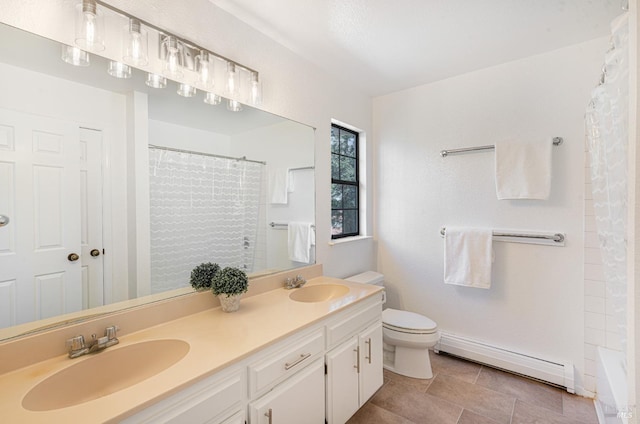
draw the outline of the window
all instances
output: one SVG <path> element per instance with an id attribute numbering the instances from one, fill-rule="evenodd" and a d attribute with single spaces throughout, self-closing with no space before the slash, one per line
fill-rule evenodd
<path id="1" fill-rule="evenodd" d="M 331 135 L 331 166 L 332 176 L 331 197 L 332 215 L 331 219 L 332 231 L 332 239 L 359 235 L 359 183 L 358 160 L 358 133 L 336 125 L 332 124 Z"/>

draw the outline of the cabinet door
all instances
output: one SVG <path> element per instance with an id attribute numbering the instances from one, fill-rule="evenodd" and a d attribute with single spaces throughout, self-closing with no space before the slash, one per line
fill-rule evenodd
<path id="1" fill-rule="evenodd" d="M 327 422 L 330 424 L 343 424 L 356 412 L 359 407 L 358 388 L 359 383 L 358 378 L 358 339 L 354 337 L 330 351 L 326 356 L 327 372 L 326 378 L 327 382 Z"/>
<path id="2" fill-rule="evenodd" d="M 250 424 L 325 424 L 325 399 L 324 376 L 324 367 L 322 359 L 318 360 L 277 386 L 270 392 L 250 404 Z"/>
<path id="3" fill-rule="evenodd" d="M 383 347 L 382 324 L 379 322 L 361 333 L 359 337 L 360 367 L 359 381 L 360 385 L 360 389 L 359 406 L 361 406 L 383 385 Z"/>

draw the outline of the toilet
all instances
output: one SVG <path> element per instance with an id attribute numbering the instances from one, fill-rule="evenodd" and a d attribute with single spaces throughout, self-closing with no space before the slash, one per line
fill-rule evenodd
<path id="1" fill-rule="evenodd" d="M 429 356 L 429 349 L 436 345 L 440 337 L 436 322 L 422 315 L 412 312 L 388 308 L 382 311 L 384 354 L 384 368 L 395 373 L 414 378 L 423 379 L 429 379 L 433 377 Z M 365 284 L 384 285 L 384 275 L 373 271 L 369 271 L 346 278 L 346 280 Z"/>

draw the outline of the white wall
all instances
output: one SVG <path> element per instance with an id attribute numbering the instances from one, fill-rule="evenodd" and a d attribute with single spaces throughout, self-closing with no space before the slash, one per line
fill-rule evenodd
<path id="1" fill-rule="evenodd" d="M 199 152 L 223 155 L 230 155 L 230 148 L 231 138 L 230 136 L 188 127 L 153 119 L 149 119 L 149 144 L 160 146 L 189 150 Z"/>
<path id="2" fill-rule="evenodd" d="M 379 270 L 385 274 L 389 293 L 389 305 L 423 313 L 435 320 L 442 330 L 515 351 L 560 362 L 572 361 L 578 369 L 577 387 L 580 391 L 584 360 L 583 202 L 584 184 L 584 111 L 591 91 L 598 79 L 607 39 L 600 39 L 374 99 L 374 124 L 377 203 L 376 230 Z M 566 246 L 558 247 L 496 242 L 492 288 L 487 290 L 450 286 L 443 284 L 443 240 L 440 236 L 440 227 L 449 225 L 487 227 L 500 229 L 533 230 L 567 233 Z M 553 148 L 553 178 L 550 200 L 498 201 L 495 192 L 493 152 L 478 152 L 440 158 L 440 149 L 494 144 L 494 140 L 527 136 L 545 138 L 564 137 L 564 144 Z"/>

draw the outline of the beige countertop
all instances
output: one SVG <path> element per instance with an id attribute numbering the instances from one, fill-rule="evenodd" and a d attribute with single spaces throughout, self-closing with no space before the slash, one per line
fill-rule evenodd
<path id="1" fill-rule="evenodd" d="M 313 303 L 296 302 L 288 298 L 291 290 L 277 289 L 242 299 L 240 309 L 233 313 L 225 313 L 219 308 L 213 308 L 120 337 L 120 344 L 107 349 L 118 349 L 137 342 L 162 339 L 179 339 L 189 343 L 190 349 L 184 358 L 165 370 L 130 387 L 85 403 L 55 410 L 40 412 L 29 411 L 22 406 L 22 399 L 35 386 L 49 376 L 80 361 L 90 360 L 95 355 L 87 355 L 73 360 L 63 355 L 0 375 L 0 409 L 3 422 L 42 423 L 87 421 L 98 422 L 116 421 L 137 412 L 201 379 L 227 367 L 274 343 L 382 290 L 380 287 L 364 285 L 328 277 L 319 277 L 309 280 L 308 285 L 338 283 L 350 287 L 347 294 L 333 300 Z M 82 384 L 81 380 L 72 384 Z"/>

